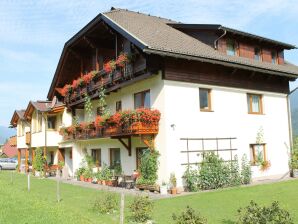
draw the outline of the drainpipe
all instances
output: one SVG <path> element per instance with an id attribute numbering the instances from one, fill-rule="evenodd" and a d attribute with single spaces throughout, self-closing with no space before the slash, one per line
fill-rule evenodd
<path id="1" fill-rule="evenodd" d="M 288 118 L 289 134 L 290 150 L 290 159 L 291 159 L 293 151 L 293 136 L 292 125 L 291 112 L 290 99 L 290 95 L 295 92 L 298 88 L 297 86 L 296 88 L 291 91 L 287 94 L 287 106 Z M 293 171 L 291 167 L 290 168 L 290 175 L 292 175 Z"/>
<path id="2" fill-rule="evenodd" d="M 214 48 L 217 49 L 218 47 L 218 41 L 226 35 L 227 31 L 226 30 L 222 30 L 225 32 L 223 34 L 214 41 Z M 220 27 L 219 29 L 221 29 Z"/>
<path id="3" fill-rule="evenodd" d="M 46 159 L 47 158 L 46 154 L 47 144 L 47 116 L 46 115 L 48 114 L 42 113 L 43 119 L 44 117 L 44 121 L 45 129 L 44 127 L 45 131 L 45 135 L 44 140 L 45 138 L 44 145 L 44 158 Z"/>

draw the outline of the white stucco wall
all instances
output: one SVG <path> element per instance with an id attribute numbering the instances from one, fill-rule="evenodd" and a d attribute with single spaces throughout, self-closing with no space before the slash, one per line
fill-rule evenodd
<path id="1" fill-rule="evenodd" d="M 179 138 L 208 138 L 235 137 L 238 139 L 233 142 L 233 148 L 238 148 L 237 152 L 239 159 L 246 153 L 250 160 L 250 151 L 249 144 L 255 143 L 258 130 L 262 127 L 264 131 L 264 142 L 266 143 L 267 157 L 271 163 L 271 167 L 268 171 L 264 172 L 259 171 L 259 167 L 253 167 L 253 177 L 259 177 L 273 175 L 281 175 L 287 173 L 288 167 L 289 135 L 287 109 L 287 100 L 285 94 L 278 94 L 258 91 L 228 88 L 171 81 L 165 81 L 164 91 L 165 97 L 165 109 L 164 113 L 166 138 L 165 139 L 166 169 L 165 173 L 168 175 L 173 171 L 179 179 L 177 184 L 181 185 L 182 183 L 180 178 L 185 170 L 180 164 L 186 162 L 186 154 L 183 154 L 179 151 L 186 150 L 186 144 Z M 263 95 L 263 107 L 264 115 L 258 115 L 248 114 L 247 101 L 247 93 L 257 93 Z M 199 88 L 211 88 L 212 106 L 213 112 L 201 112 L 199 102 Z M 190 146 L 190 150 L 194 150 L 199 149 L 201 142 L 194 143 Z M 191 158 L 191 160 L 196 160 L 196 158 Z M 170 127 L 174 124 L 174 128 Z M 209 147 L 214 148 L 214 146 Z"/>
<path id="2" fill-rule="evenodd" d="M 163 181 L 168 182 L 170 173 L 174 172 L 178 180 L 178 186 L 182 186 L 182 176 L 185 170 L 185 166 L 180 165 L 186 162 L 186 154 L 182 154 L 181 151 L 186 149 L 186 144 L 179 138 L 213 138 L 234 137 L 238 138 L 232 142 L 232 148 L 237 148 L 237 153 L 239 160 L 245 153 L 250 161 L 250 144 L 256 143 L 256 136 L 258 131 L 262 127 L 264 131 L 264 143 L 266 143 L 266 152 L 268 160 L 272 163 L 269 170 L 265 172 L 261 172 L 258 167 L 253 167 L 253 178 L 275 175 L 281 175 L 287 173 L 288 168 L 289 135 L 288 126 L 287 103 L 286 94 L 281 94 L 258 91 L 212 86 L 162 80 L 161 75 L 157 75 L 150 78 L 121 89 L 107 96 L 108 107 L 113 114 L 116 108 L 116 101 L 122 100 L 122 110 L 130 109 L 134 109 L 134 93 L 150 89 L 151 104 L 152 108 L 158 109 L 161 113 L 161 117 L 159 129 L 159 133 L 156 137 L 155 142 L 156 148 L 161 155 L 159 159 L 160 164 L 158 173 L 159 177 L 159 184 Z M 103 139 L 59 143 L 60 147 L 73 147 L 73 159 L 67 161 L 72 163 L 73 173 L 79 168 L 86 150 L 90 153 L 91 149 L 101 148 L 102 152 L 102 162 L 109 164 L 109 148 L 121 148 L 121 159 L 124 172 L 129 175 L 136 167 L 135 148 L 144 146 L 140 139 L 136 138 L 133 142 L 132 156 L 130 158 L 126 149 L 117 140 Z M 258 115 L 248 114 L 247 101 L 247 93 L 255 93 L 263 95 L 263 115 Z M 212 106 L 213 112 L 201 112 L 199 104 L 199 88 L 212 88 Z M 200 149 L 201 142 L 196 142 L 190 144 L 190 150 Z M 93 104 L 93 112 L 94 118 L 98 102 L 94 99 Z M 191 161 L 196 162 L 196 157 L 192 153 Z M 222 146 L 221 148 L 228 148 L 230 143 L 225 141 L 226 147 Z M 69 120 L 71 120 L 71 114 L 66 114 Z M 216 148 L 210 145 L 206 145 L 206 148 Z M 88 119 L 86 115 L 82 119 Z M 231 155 L 223 155 L 228 157 Z"/>
<path id="3" fill-rule="evenodd" d="M 19 119 L 17 127 L 17 148 L 22 149 L 28 148 L 28 145 L 26 143 L 26 132 L 30 132 L 30 126 L 25 122 L 21 122 Z M 23 127 L 21 126 L 24 126 L 24 131 L 23 135 L 19 136 L 18 133 L 19 133 L 19 129 Z"/>

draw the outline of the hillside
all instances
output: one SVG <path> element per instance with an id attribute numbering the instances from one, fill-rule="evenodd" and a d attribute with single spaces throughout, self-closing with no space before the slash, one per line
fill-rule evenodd
<path id="1" fill-rule="evenodd" d="M 0 144 L 1 144 L 5 143 L 6 139 L 7 139 L 12 136 L 16 134 L 16 133 L 15 129 L 9 128 L 4 126 L 0 126 Z"/>

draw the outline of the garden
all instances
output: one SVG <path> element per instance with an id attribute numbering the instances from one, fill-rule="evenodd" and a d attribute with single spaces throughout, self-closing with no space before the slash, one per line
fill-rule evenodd
<path id="1" fill-rule="evenodd" d="M 144 197 L 125 196 L 125 223 L 134 223 L 135 217 L 153 220 L 156 223 L 186 223 L 181 221 L 181 217 L 187 218 L 192 217 L 203 222 L 192 222 L 195 223 L 223 223 L 227 224 L 240 223 L 259 223 L 257 222 L 247 222 L 241 221 L 248 209 L 256 212 L 256 218 L 260 214 L 256 211 L 262 211 L 265 215 L 273 211 L 277 213 L 275 217 L 285 217 L 288 222 L 266 222 L 269 223 L 298 223 L 298 203 L 296 191 L 298 187 L 298 180 L 294 179 L 293 180 L 277 183 L 254 186 L 242 187 L 236 187 L 208 192 L 195 193 L 187 196 L 181 196 L 172 198 L 155 200 L 149 200 Z M 73 223 L 119 223 L 120 207 L 120 194 L 81 187 L 61 183 L 61 200 L 58 204 L 56 200 L 56 182 L 49 179 L 31 178 L 31 188 L 29 193 L 27 190 L 27 177 L 22 174 L 13 173 L 13 177 L 11 182 L 11 172 L 0 172 L 0 201 L 1 205 L 0 214 L 0 223 Z M 134 208 L 141 208 L 145 208 L 139 211 L 147 211 L 144 213 L 138 213 Z M 292 222 L 288 221 L 291 217 Z"/>

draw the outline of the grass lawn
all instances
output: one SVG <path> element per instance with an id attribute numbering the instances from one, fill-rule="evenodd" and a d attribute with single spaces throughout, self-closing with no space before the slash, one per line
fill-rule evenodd
<path id="1" fill-rule="evenodd" d="M 105 193 L 103 191 L 99 191 L 66 184 L 61 184 L 61 192 L 62 202 L 56 203 L 56 182 L 51 180 L 31 178 L 31 191 L 27 193 L 26 176 L 14 173 L 14 183 L 10 185 L 10 172 L 0 172 L 0 223 L 10 224 L 41 223 L 47 224 L 50 223 L 82 224 L 87 223 L 119 223 L 119 214 L 107 215 L 101 215 L 92 210 L 92 205 L 97 195 Z M 172 213 L 178 213 L 188 205 L 201 212 L 203 216 L 207 217 L 209 223 L 221 223 L 232 224 L 237 218 L 237 209 L 248 204 L 250 200 L 254 199 L 257 203 L 269 205 L 272 201 L 277 200 L 280 202 L 282 208 L 288 209 L 294 219 L 294 223 L 298 223 L 298 180 L 250 187 L 242 187 L 211 192 L 206 192 L 185 196 L 168 199 L 164 199 L 155 201 L 154 220 L 158 223 L 172 223 L 171 219 Z M 131 197 L 126 197 L 126 206 L 131 201 Z"/>

